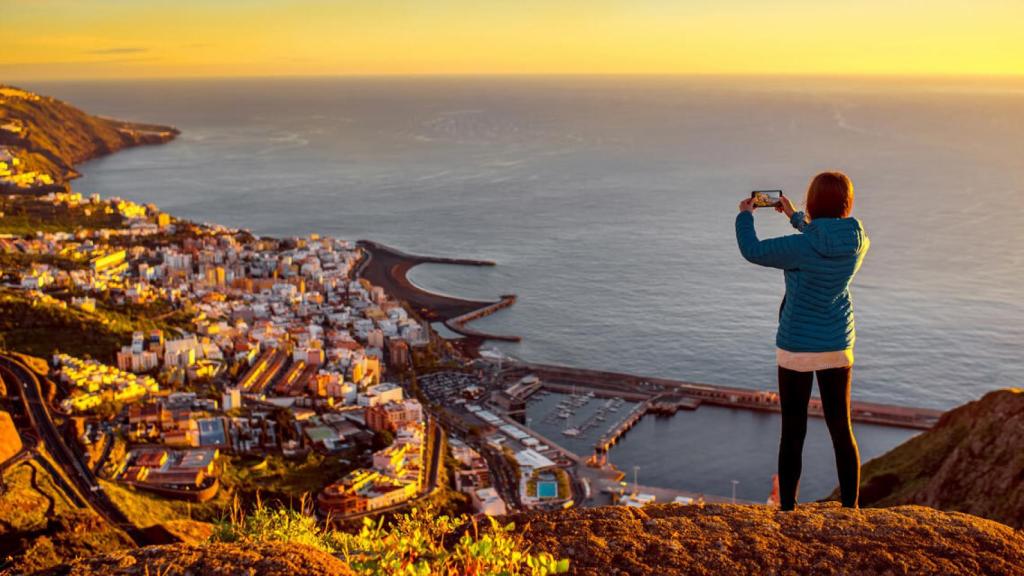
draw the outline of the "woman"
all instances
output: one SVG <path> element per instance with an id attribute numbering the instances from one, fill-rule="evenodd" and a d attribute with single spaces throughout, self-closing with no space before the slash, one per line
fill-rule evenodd
<path id="1" fill-rule="evenodd" d="M 858 507 L 860 459 L 850 420 L 850 392 L 855 334 L 853 309 L 849 286 L 869 247 L 869 240 L 860 222 L 849 216 L 854 204 L 854 190 L 851 180 L 842 172 L 822 172 L 811 181 L 806 198 L 807 213 L 796 211 L 791 201 L 783 195 L 775 210 L 787 215 L 799 234 L 759 241 L 754 228 L 752 197 L 740 203 L 735 225 L 738 245 L 744 258 L 755 264 L 784 270 L 786 291 L 781 308 L 776 339 L 780 404 L 782 411 L 782 429 L 778 461 L 779 493 L 782 510 L 792 510 L 796 503 L 812 380 L 816 373 L 825 419 L 833 442 L 843 507 Z"/>

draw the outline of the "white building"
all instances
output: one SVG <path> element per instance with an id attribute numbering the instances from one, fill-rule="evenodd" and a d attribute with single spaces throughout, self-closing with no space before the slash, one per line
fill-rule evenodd
<path id="1" fill-rule="evenodd" d="M 396 384 L 392 383 L 382 383 L 377 385 L 368 387 L 365 393 L 359 395 L 358 401 L 358 405 L 367 407 L 374 406 L 391 402 L 401 403 L 404 397 L 402 388 Z"/>
<path id="2" fill-rule="evenodd" d="M 490 516 L 499 516 L 507 514 L 507 506 L 494 487 L 488 487 L 475 490 L 470 493 L 471 501 L 476 512 Z"/>
<path id="3" fill-rule="evenodd" d="M 241 407 L 241 396 L 239 388 L 229 388 L 222 395 L 222 410 L 227 411 Z"/>
<path id="4" fill-rule="evenodd" d="M 201 357 L 200 346 L 195 336 L 188 337 L 174 340 L 169 340 L 165 343 L 164 356 L 164 362 L 166 366 L 186 368 L 195 364 L 197 357 Z"/>

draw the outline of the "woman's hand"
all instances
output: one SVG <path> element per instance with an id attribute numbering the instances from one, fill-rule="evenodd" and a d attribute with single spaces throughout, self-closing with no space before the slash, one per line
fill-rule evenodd
<path id="1" fill-rule="evenodd" d="M 756 208 L 753 197 L 748 197 L 739 203 L 739 212 L 753 212 Z"/>
<path id="2" fill-rule="evenodd" d="M 776 204 L 775 209 L 778 212 L 786 213 L 787 218 L 791 218 L 796 211 L 795 207 L 791 200 L 785 195 L 781 195 L 778 203 Z"/>

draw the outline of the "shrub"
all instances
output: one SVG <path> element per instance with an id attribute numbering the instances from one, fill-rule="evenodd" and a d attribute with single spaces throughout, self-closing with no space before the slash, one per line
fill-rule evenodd
<path id="1" fill-rule="evenodd" d="M 528 554 L 526 542 L 515 533 L 513 524 L 502 526 L 490 517 L 490 530 L 481 533 L 475 523 L 467 527 L 465 517 L 436 516 L 431 509 L 417 508 L 410 513 L 398 516 L 391 526 L 385 527 L 383 520 L 374 521 L 367 518 L 360 532 L 355 534 L 337 532 L 333 534 L 335 545 L 342 558 L 358 573 L 366 575 L 401 574 L 412 576 L 443 574 L 475 576 L 523 574 L 537 576 L 568 572 L 569 560 L 557 560 L 548 553 Z M 445 545 L 461 528 L 462 534 L 452 546 Z"/>
<path id="2" fill-rule="evenodd" d="M 360 532 L 349 533 L 324 529 L 313 516 L 301 511 L 283 508 L 274 509 L 257 502 L 255 509 L 247 514 L 239 513 L 237 506 L 231 517 L 218 524 L 210 540 L 217 542 L 233 542 L 241 544 L 274 541 L 302 544 L 336 555 L 348 563 L 355 573 L 368 576 L 387 575 L 424 576 L 442 574 L 471 576 L 524 574 L 531 576 L 541 576 L 569 572 L 568 559 L 558 560 L 548 553 L 530 554 L 525 540 L 514 532 L 514 524 L 502 526 L 491 517 L 489 529 L 479 530 L 477 524 L 462 517 L 438 515 L 430 508 L 415 508 L 411 513 L 395 516 L 387 525 L 383 518 L 376 520 L 364 519 Z"/>

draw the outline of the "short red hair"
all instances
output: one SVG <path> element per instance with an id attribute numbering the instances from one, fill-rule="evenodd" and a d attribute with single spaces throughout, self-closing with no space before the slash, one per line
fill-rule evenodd
<path id="1" fill-rule="evenodd" d="M 812 220 L 816 218 L 846 218 L 852 210 L 854 202 L 854 187 L 849 177 L 843 173 L 838 171 L 821 172 L 813 178 L 807 191 L 806 206 L 808 214 Z"/>

